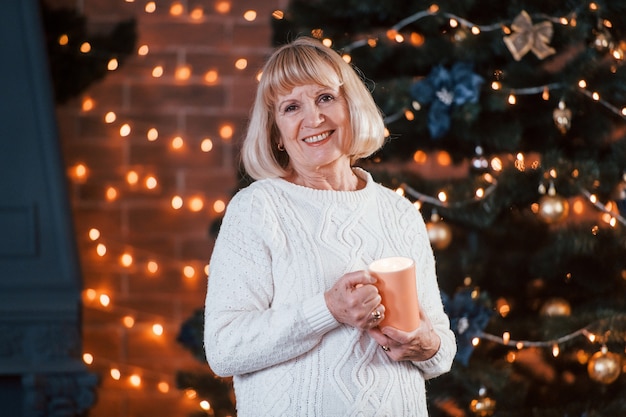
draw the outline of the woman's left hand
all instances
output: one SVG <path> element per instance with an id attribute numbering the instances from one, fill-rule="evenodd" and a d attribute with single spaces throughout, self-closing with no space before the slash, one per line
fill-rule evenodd
<path id="1" fill-rule="evenodd" d="M 420 306 L 420 326 L 416 329 L 410 332 L 406 332 L 390 326 L 386 326 L 381 329 L 376 327 L 367 331 L 376 341 L 391 359 L 398 361 L 408 360 L 413 361 L 423 361 L 431 358 L 438 351 L 441 341 L 439 336 L 435 331 L 430 320 Z"/>

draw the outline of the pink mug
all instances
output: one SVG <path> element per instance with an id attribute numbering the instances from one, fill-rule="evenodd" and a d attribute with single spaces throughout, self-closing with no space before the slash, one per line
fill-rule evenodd
<path id="1" fill-rule="evenodd" d="M 368 267 L 369 273 L 378 279 L 376 285 L 382 298 L 382 303 L 385 308 L 385 316 L 378 327 L 391 326 L 407 332 L 415 330 L 420 324 L 419 308 L 417 295 L 415 263 L 412 259 L 404 257 L 389 257 L 373 261 Z"/>

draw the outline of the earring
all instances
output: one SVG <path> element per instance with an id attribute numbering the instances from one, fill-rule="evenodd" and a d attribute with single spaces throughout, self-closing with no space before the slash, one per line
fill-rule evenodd
<path id="1" fill-rule="evenodd" d="M 283 151 L 285 150 L 283 143 L 282 142 L 277 144 L 277 149 L 282 152 Z"/>

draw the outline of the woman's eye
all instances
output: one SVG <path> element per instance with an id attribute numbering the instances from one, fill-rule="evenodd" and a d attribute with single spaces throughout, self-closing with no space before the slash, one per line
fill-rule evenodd
<path id="1" fill-rule="evenodd" d="M 325 94 L 321 96 L 320 95 L 319 101 L 322 102 L 329 102 L 333 100 L 334 98 L 334 96 L 330 94 Z"/>
<path id="2" fill-rule="evenodd" d="M 289 105 L 284 108 L 283 111 L 285 113 L 291 112 L 297 110 L 297 106 L 292 104 L 293 105 Z"/>

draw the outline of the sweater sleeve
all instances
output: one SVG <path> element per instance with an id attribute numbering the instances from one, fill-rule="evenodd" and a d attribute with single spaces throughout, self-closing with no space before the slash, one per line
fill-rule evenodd
<path id="1" fill-rule="evenodd" d="M 410 235 L 406 237 L 412 240 L 412 245 L 417 267 L 417 272 L 419 301 L 423 310 L 430 320 L 434 329 L 441 339 L 440 347 L 434 356 L 427 360 L 413 363 L 422 371 L 425 379 L 430 379 L 447 372 L 451 369 L 457 348 L 454 334 L 450 327 L 449 319 L 444 310 L 440 291 L 436 275 L 436 268 L 434 254 L 430 244 L 425 224 L 420 213 L 411 206 L 408 210 L 408 223 L 405 230 L 410 230 Z"/>
<path id="2" fill-rule="evenodd" d="M 221 226 L 211 259 L 205 309 L 204 343 L 207 359 L 213 371 L 219 376 L 228 376 L 249 373 L 288 361 L 310 350 L 319 343 L 323 335 L 339 325 L 326 306 L 323 294 L 318 294 L 302 302 L 276 307 L 272 305 L 274 290 L 272 272 L 272 257 L 280 254 L 272 254 L 265 238 L 272 233 L 271 227 L 266 227 L 264 200 L 247 189 L 235 196 L 229 205 Z"/>

